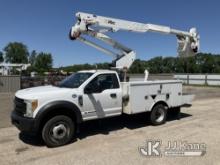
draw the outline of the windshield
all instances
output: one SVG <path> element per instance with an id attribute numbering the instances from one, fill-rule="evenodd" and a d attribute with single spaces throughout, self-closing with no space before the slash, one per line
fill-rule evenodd
<path id="1" fill-rule="evenodd" d="M 69 76 L 60 82 L 58 86 L 60 87 L 71 88 L 77 88 L 90 77 L 93 73 L 86 72 L 84 73 L 76 73 Z"/>

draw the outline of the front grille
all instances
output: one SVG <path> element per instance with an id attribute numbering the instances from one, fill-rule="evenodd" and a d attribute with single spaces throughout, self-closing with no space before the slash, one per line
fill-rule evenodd
<path id="1" fill-rule="evenodd" d="M 14 102 L 15 107 L 15 111 L 19 114 L 22 115 L 26 113 L 26 104 L 23 99 L 21 99 L 17 97 L 15 97 Z"/>

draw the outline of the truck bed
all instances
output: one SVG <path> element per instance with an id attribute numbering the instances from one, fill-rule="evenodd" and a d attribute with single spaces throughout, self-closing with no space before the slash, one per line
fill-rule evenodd
<path id="1" fill-rule="evenodd" d="M 125 82 L 121 82 L 123 94 L 123 113 L 130 114 L 140 113 L 142 112 L 151 111 L 151 110 L 156 103 L 160 102 L 164 102 L 168 107 L 169 108 L 182 106 L 186 104 L 191 104 L 192 98 L 193 100 L 193 95 L 183 95 L 182 92 L 182 81 L 176 80 L 157 80 L 153 81 L 143 81 Z"/>

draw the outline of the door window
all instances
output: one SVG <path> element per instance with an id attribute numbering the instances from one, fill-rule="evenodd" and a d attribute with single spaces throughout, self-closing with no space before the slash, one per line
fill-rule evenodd
<path id="1" fill-rule="evenodd" d="M 101 74 L 96 77 L 88 84 L 86 88 L 90 89 L 94 93 L 102 92 L 103 91 L 107 89 L 114 89 L 119 88 L 119 83 L 117 78 L 115 74 Z"/>

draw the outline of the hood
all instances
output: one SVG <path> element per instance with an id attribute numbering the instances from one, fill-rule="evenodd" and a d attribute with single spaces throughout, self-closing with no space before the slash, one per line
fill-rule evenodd
<path id="1" fill-rule="evenodd" d="M 71 90 L 73 89 L 67 88 L 62 88 L 54 86 L 48 85 L 50 86 L 42 86 L 30 88 L 20 90 L 16 92 L 15 96 L 22 99 L 38 99 L 43 97 L 52 96 L 50 95 L 56 96 L 56 94 L 61 94 L 66 93 Z"/>

